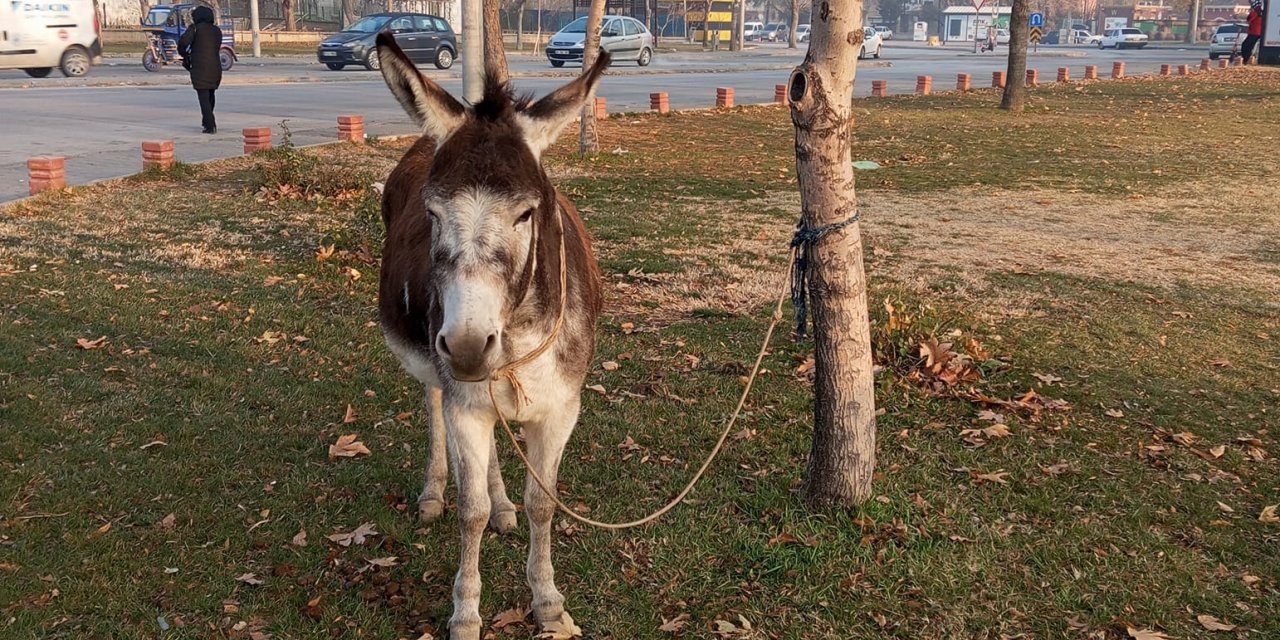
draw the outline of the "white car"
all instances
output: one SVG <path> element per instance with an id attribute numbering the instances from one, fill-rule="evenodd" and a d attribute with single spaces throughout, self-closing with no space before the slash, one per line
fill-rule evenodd
<path id="1" fill-rule="evenodd" d="M 1091 34 L 1089 31 L 1081 29 L 1074 29 L 1071 33 L 1070 39 L 1072 43 L 1078 44 L 1095 45 L 1101 42 L 1103 36 Z"/>
<path id="2" fill-rule="evenodd" d="M 893 37 L 893 31 L 889 27 L 883 26 L 877 26 L 873 28 L 882 40 L 891 40 Z"/>
<path id="3" fill-rule="evenodd" d="M 743 26 L 743 36 L 745 40 L 759 40 L 763 33 L 765 28 L 764 23 L 760 22 L 745 22 Z"/>
<path id="4" fill-rule="evenodd" d="M 66 77 L 80 77 L 86 75 L 93 64 L 100 63 L 102 59 L 101 31 L 94 0 L 62 0 L 55 2 L 29 2 L 7 0 L 0 3 L 0 69 L 20 69 L 33 78 L 46 78 L 56 67 Z"/>
<path id="5" fill-rule="evenodd" d="M 1110 47 L 1118 49 L 1127 48 L 1135 48 L 1139 49 L 1145 47 L 1148 43 L 1148 36 L 1136 28 L 1127 27 L 1107 30 L 1098 44 L 1099 49 L 1104 49 Z"/>
<path id="6" fill-rule="evenodd" d="M 797 26 L 796 34 L 797 38 L 796 41 L 798 44 L 808 42 L 810 37 L 810 24 L 801 24 Z"/>
<path id="7" fill-rule="evenodd" d="M 858 59 L 866 59 L 869 54 L 878 59 L 881 57 L 882 45 L 882 39 L 873 27 L 864 27 L 864 39 L 858 54 Z"/>
<path id="8" fill-rule="evenodd" d="M 999 45 L 1008 45 L 1010 41 L 1011 37 L 1009 30 L 1001 28 L 996 30 L 996 43 Z"/>

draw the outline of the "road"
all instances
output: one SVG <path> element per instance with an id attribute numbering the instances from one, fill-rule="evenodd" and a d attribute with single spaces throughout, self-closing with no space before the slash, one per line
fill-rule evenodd
<path id="1" fill-rule="evenodd" d="M 241 153 L 240 129 L 251 126 L 272 126 L 279 136 L 279 123 L 285 122 L 298 146 L 335 140 L 337 114 L 363 114 L 368 135 L 410 134 L 414 129 L 377 74 L 361 69 L 332 72 L 308 58 L 243 60 L 228 74 L 218 97 L 219 135 L 201 135 L 197 102 L 180 66 L 149 74 L 136 59 L 113 58 L 85 78 L 32 80 L 20 72 L 0 71 L 0 139 L 0 203 L 26 196 L 26 158 L 41 155 L 66 156 L 69 185 L 134 173 L 140 169 L 140 142 L 147 139 L 173 139 L 178 160 L 192 163 Z M 771 103 L 775 85 L 785 83 L 791 69 L 802 60 L 803 52 L 765 45 L 745 53 L 675 53 L 659 56 L 648 69 L 617 63 L 598 89 L 610 112 L 647 111 L 649 92 L 667 91 L 672 109 L 713 106 L 716 87 L 733 86 L 737 104 Z M 855 95 L 868 96 L 872 80 L 887 80 L 891 94 L 913 92 L 917 75 L 933 75 L 935 91 L 953 87 L 956 73 L 972 73 L 974 88 L 988 86 L 992 71 L 1005 69 L 1004 54 L 974 54 L 966 47 L 929 48 L 890 41 L 881 60 L 866 60 L 858 71 Z M 1156 72 L 1161 64 L 1198 64 L 1204 49 L 1155 48 L 1120 52 L 1082 47 L 1045 47 L 1029 58 L 1029 68 L 1038 68 L 1044 81 L 1053 81 L 1058 67 L 1070 66 L 1074 78 L 1082 77 L 1085 64 L 1096 64 L 1105 78 L 1114 60 L 1125 60 L 1129 76 Z M 575 69 L 552 70 L 542 59 L 526 54 L 509 57 L 515 89 L 543 95 L 577 74 Z M 448 70 L 424 69 L 424 73 L 456 94 L 462 89 L 458 68 Z"/>

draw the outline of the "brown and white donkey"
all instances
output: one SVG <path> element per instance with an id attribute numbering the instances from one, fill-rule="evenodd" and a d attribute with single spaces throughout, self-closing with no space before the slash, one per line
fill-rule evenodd
<path id="1" fill-rule="evenodd" d="M 450 637 L 477 640 L 481 634 L 479 552 L 485 524 L 503 533 L 516 526 L 515 508 L 507 496 L 496 451 L 495 426 L 497 417 L 488 392 L 490 380 L 510 363 L 536 350 L 554 329 L 561 309 L 561 268 L 566 276 L 563 324 L 549 349 L 518 370 L 524 394 L 507 381 L 496 382 L 496 400 L 504 415 L 523 424 L 529 460 L 548 486 L 554 489 L 563 451 L 579 417 L 581 388 L 595 350 L 595 322 L 602 306 L 601 279 L 590 239 L 572 203 L 554 188 L 539 158 L 580 111 L 610 61 L 604 54 L 578 78 L 536 102 L 514 99 L 509 88 L 488 78 L 482 101 L 465 106 L 419 72 L 385 31 L 376 39 L 382 74 L 392 92 L 425 135 L 405 154 L 386 182 L 382 205 L 386 236 L 380 280 L 380 317 L 386 343 L 413 377 L 425 384 L 430 411 L 430 453 L 424 489 L 418 504 L 420 517 L 429 521 L 442 514 L 447 470 L 445 447 L 455 472 L 462 554 L 454 585 Z M 528 476 L 523 501 L 531 532 L 526 574 L 538 623 L 561 620 L 565 600 L 556 588 L 550 556 L 553 500 Z"/>

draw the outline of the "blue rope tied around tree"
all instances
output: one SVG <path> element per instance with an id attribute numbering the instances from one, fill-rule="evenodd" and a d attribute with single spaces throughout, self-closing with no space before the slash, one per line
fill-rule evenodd
<path id="1" fill-rule="evenodd" d="M 841 222 L 814 228 L 805 228 L 802 221 L 794 235 L 790 245 L 795 251 L 794 267 L 792 273 L 791 299 L 796 313 L 796 333 L 799 338 L 804 338 L 806 334 L 808 300 L 810 296 L 807 284 L 808 250 L 824 237 L 859 221 L 861 213 L 856 211 L 852 216 Z"/>

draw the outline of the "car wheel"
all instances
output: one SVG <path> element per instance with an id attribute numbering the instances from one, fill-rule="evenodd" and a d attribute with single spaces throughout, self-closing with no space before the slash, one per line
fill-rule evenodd
<path id="1" fill-rule="evenodd" d="M 334 71 L 338 71 L 344 69 L 345 64 L 341 63 L 326 63 L 327 68 Z"/>
<path id="2" fill-rule="evenodd" d="M 858 53 L 857 59 L 860 60 L 864 60 L 866 57 L 866 53 L 865 46 L 861 47 Z"/>
<path id="3" fill-rule="evenodd" d="M 648 47 L 644 47 L 641 51 L 640 55 L 637 61 L 638 65 L 642 67 L 648 66 L 652 59 L 652 51 Z"/>
<path id="4" fill-rule="evenodd" d="M 67 77 L 82 77 L 87 74 L 91 65 L 91 61 L 86 51 L 80 47 L 76 46 L 68 49 L 63 53 L 60 63 L 60 71 Z"/>
<path id="5" fill-rule="evenodd" d="M 1099 41 L 1097 47 L 1098 45 L 1099 50 L 1101 50 L 1105 49 L 1103 42 Z"/>
<path id="6" fill-rule="evenodd" d="M 160 64 L 153 51 L 149 50 L 143 53 L 142 62 L 145 69 L 150 72 L 155 72 L 159 70 Z"/>
<path id="7" fill-rule="evenodd" d="M 453 64 L 454 60 L 454 56 L 452 51 L 446 47 L 441 47 L 437 52 L 434 64 L 439 69 L 449 69 Z"/>
<path id="8" fill-rule="evenodd" d="M 228 71 L 234 66 L 235 58 L 231 51 L 224 48 L 219 50 L 219 58 L 221 69 L 224 71 Z"/>
<path id="9" fill-rule="evenodd" d="M 50 67 L 42 67 L 40 68 L 30 68 L 24 69 L 26 74 L 33 78 L 44 78 L 50 75 L 52 68 Z"/>
<path id="10" fill-rule="evenodd" d="M 563 61 L 555 60 L 550 60 L 550 63 L 553 67 L 558 68 L 563 67 L 564 63 Z"/>
<path id="11" fill-rule="evenodd" d="M 365 56 L 364 66 L 368 69 L 374 71 L 380 71 L 380 60 L 376 49 L 371 49 Z"/>
<path id="12" fill-rule="evenodd" d="M 874 58 L 878 59 L 881 57 L 882 47 L 883 46 L 878 45 L 876 50 L 874 54 Z"/>

